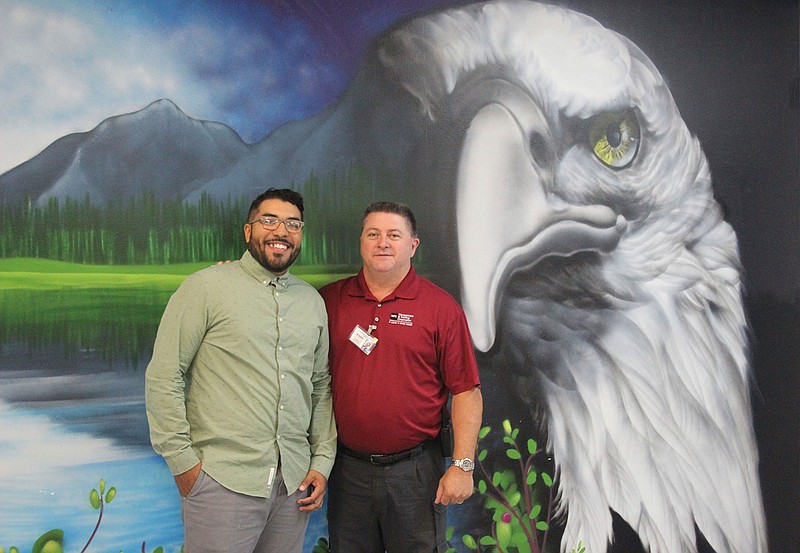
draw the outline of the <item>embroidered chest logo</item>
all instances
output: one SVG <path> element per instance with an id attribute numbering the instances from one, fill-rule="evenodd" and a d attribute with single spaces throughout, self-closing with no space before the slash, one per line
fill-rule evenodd
<path id="1" fill-rule="evenodd" d="M 413 326 L 413 320 L 414 314 L 392 313 L 391 312 L 388 323 L 391 324 L 407 326 Z"/>

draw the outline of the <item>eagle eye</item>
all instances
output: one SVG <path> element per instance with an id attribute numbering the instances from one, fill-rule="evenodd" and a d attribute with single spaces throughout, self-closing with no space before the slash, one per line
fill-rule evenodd
<path id="1" fill-rule="evenodd" d="M 632 109 L 621 113 L 602 113 L 591 120 L 588 132 L 589 145 L 596 157 L 606 166 L 616 169 L 621 169 L 627 167 L 637 155 L 640 141 L 640 127 L 635 113 Z"/>

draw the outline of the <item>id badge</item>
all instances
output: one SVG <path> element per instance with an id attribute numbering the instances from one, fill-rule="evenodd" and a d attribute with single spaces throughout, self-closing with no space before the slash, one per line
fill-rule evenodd
<path id="1" fill-rule="evenodd" d="M 369 355 L 374 348 L 378 341 L 378 338 L 370 334 L 359 325 L 356 325 L 349 337 L 349 341 L 356 345 L 364 354 Z"/>

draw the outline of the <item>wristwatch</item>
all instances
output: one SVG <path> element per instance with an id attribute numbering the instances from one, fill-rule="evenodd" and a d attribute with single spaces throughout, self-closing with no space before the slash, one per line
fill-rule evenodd
<path id="1" fill-rule="evenodd" d="M 474 470 L 474 462 L 469 458 L 465 458 L 463 459 L 452 459 L 451 466 L 459 467 L 466 472 L 470 472 Z"/>

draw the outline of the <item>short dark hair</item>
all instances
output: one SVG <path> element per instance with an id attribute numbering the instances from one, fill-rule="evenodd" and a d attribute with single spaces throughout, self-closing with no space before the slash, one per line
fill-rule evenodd
<path id="1" fill-rule="evenodd" d="M 285 188 L 283 189 L 270 188 L 257 196 L 252 202 L 248 211 L 248 221 L 250 221 L 262 202 L 271 199 L 278 199 L 286 202 L 292 204 L 297 207 L 301 215 L 301 220 L 303 220 L 304 207 L 303 198 L 301 194 L 293 190 Z"/>
<path id="2" fill-rule="evenodd" d="M 411 229 L 413 237 L 417 238 L 417 225 L 415 217 L 411 209 L 407 204 L 389 201 L 377 201 L 368 205 L 364 212 L 362 220 L 362 226 L 368 215 L 372 213 L 390 213 L 399 215 L 406 219 Z"/>

